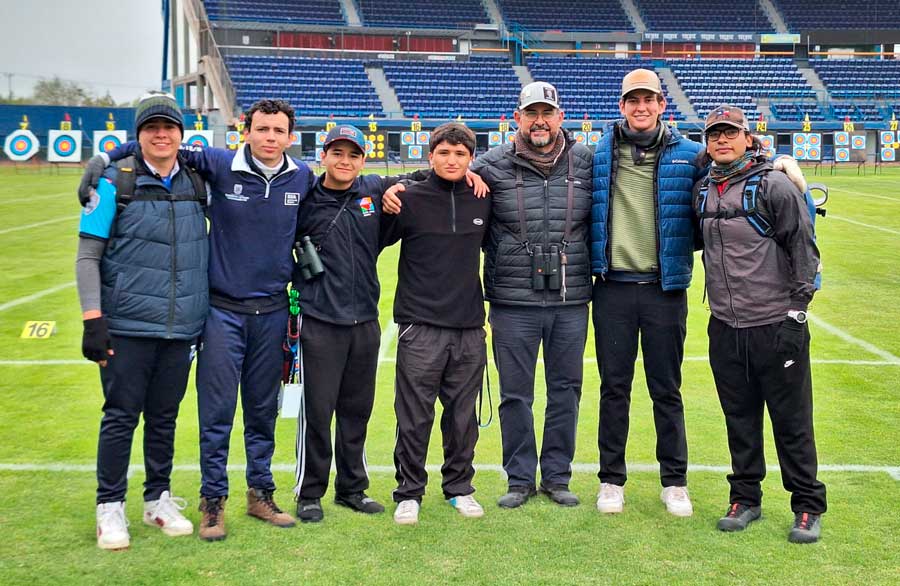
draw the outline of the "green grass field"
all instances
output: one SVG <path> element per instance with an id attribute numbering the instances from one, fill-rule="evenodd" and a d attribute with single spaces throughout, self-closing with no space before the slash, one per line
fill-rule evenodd
<path id="1" fill-rule="evenodd" d="M 210 545 L 194 537 L 170 538 L 140 522 L 142 469 L 141 433 L 136 434 L 128 504 L 133 546 L 126 552 L 104 552 L 95 547 L 93 466 L 102 399 L 97 368 L 80 359 L 80 312 L 73 280 L 79 206 L 73 193 L 79 176 L 67 169 L 60 175 L 2 167 L 0 175 L 0 393 L 0 584 L 612 584 L 900 584 L 900 339 L 897 295 L 900 290 L 900 168 L 858 178 L 854 168 L 821 179 L 831 187 L 828 217 L 817 224 L 826 277 L 813 305 L 812 345 L 816 427 L 822 480 L 827 484 L 830 510 L 824 518 L 823 541 L 811 546 L 790 545 L 785 539 L 793 517 L 776 468 L 765 481 L 764 519 L 742 534 L 721 534 L 714 524 L 727 505 L 728 489 L 723 468 L 729 464 L 724 425 L 708 365 L 700 262 L 692 289 L 683 388 L 692 471 L 688 477 L 696 514 L 684 520 L 669 516 L 660 501 L 651 410 L 642 372 L 635 377 L 628 460 L 632 467 L 622 516 L 601 516 L 595 509 L 599 385 L 591 333 L 586 354 L 573 490 L 583 499 L 580 508 L 562 509 L 539 497 L 518 511 L 499 510 L 494 501 L 504 490 L 498 420 L 482 431 L 477 451 L 475 484 L 487 515 L 481 520 L 463 520 L 442 498 L 435 469 L 417 527 L 397 527 L 388 513 L 371 519 L 335 506 L 326 495 L 324 523 L 285 530 L 269 527 L 245 515 L 243 470 L 231 471 L 232 500 L 227 507 L 228 540 Z M 389 503 L 394 423 L 392 400 L 394 341 L 389 325 L 398 256 L 396 247 L 381 256 L 384 355 L 367 449 L 372 478 L 371 496 Z M 199 476 L 196 392 L 191 381 L 179 418 L 173 492 L 189 499 L 188 517 L 197 522 Z M 279 503 L 290 511 L 295 420 L 279 420 L 275 459 Z M 26 320 L 55 320 L 58 332 L 48 340 L 19 339 Z M 239 414 L 231 449 L 231 462 L 239 467 L 244 461 Z M 440 465 L 439 435 L 436 429 L 428 464 Z M 535 411 L 540 431 L 544 389 L 537 383 Z M 769 436 L 769 464 L 778 464 Z M 497 376 L 491 367 L 496 410 Z"/>

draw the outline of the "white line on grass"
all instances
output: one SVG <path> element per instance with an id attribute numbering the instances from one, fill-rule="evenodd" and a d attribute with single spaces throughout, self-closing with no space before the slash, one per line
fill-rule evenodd
<path id="1" fill-rule="evenodd" d="M 93 473 L 96 469 L 94 464 L 76 464 L 61 462 L 49 462 L 47 463 L 0 463 L 0 471 L 13 472 Z M 896 480 L 900 481 L 900 466 L 867 465 L 853 464 L 819 464 L 818 469 L 821 472 L 852 473 L 886 473 Z M 703 472 L 726 473 L 731 472 L 731 467 L 726 465 L 691 464 L 687 467 L 689 472 Z M 658 473 L 659 465 L 655 463 L 627 463 L 628 471 L 642 473 Z M 598 463 L 572 463 L 572 471 L 580 473 L 597 473 Z M 504 473 L 500 464 L 475 464 L 476 471 L 485 472 Z M 201 468 L 197 464 L 182 464 L 173 466 L 174 471 L 199 473 Z M 366 468 L 371 472 L 380 473 L 394 473 L 395 467 L 386 465 L 370 465 Z M 295 464 L 272 463 L 271 470 L 277 472 L 294 472 Z M 233 472 L 245 471 L 246 466 L 242 464 L 229 464 L 226 469 Z M 143 465 L 134 464 L 129 466 L 129 474 L 139 473 L 145 469 Z M 425 466 L 429 472 L 440 472 L 441 466 L 436 464 Z M 766 470 L 773 473 L 780 473 L 780 468 L 776 465 L 769 465 Z"/>
<path id="2" fill-rule="evenodd" d="M 24 367 L 39 366 L 73 365 L 88 366 L 95 366 L 95 363 L 82 359 L 28 360 L 22 359 L 14 360 L 0 360 L 0 366 L 20 366 Z M 900 361 L 884 360 L 823 359 L 811 359 L 812 364 L 863 366 L 900 366 Z M 683 358 L 685 362 L 708 362 L 708 356 L 692 356 Z M 396 358 L 388 356 L 383 356 L 379 359 L 379 363 L 394 363 Z M 595 363 L 597 359 L 590 357 L 584 357 L 584 363 L 589 364 Z M 539 357 L 538 362 L 542 364 L 543 360 Z M 637 360 L 641 360 L 640 356 Z"/>
<path id="3" fill-rule="evenodd" d="M 58 223 L 69 220 L 77 220 L 79 216 L 71 215 L 65 216 L 43 221 L 17 227 L 0 230 L 0 235 L 2 235 L 14 232 L 26 230 L 46 225 Z"/>
<path id="4" fill-rule="evenodd" d="M 810 322 L 847 342 L 854 344 L 879 357 L 893 364 L 900 364 L 900 358 L 864 340 L 855 337 L 843 330 L 826 322 L 817 316 L 810 314 L 809 319 Z"/>
<path id="5" fill-rule="evenodd" d="M 895 235 L 900 235 L 900 231 L 873 225 L 842 217 L 829 214 L 827 217 L 830 219 L 834 219 L 867 228 L 884 232 Z"/>
<path id="6" fill-rule="evenodd" d="M 394 321 L 390 321 L 387 326 L 383 328 L 379 349 L 378 362 L 381 363 L 387 361 L 387 354 L 398 332 L 398 326 Z"/>
<path id="7" fill-rule="evenodd" d="M 20 205 L 43 200 L 57 198 L 67 195 L 72 195 L 74 191 L 68 192 L 62 192 L 37 196 L 24 196 L 26 197 L 15 196 L 14 199 L 0 199 L 0 205 L 9 205 L 16 204 Z"/>
<path id="8" fill-rule="evenodd" d="M 20 305 L 25 304 L 68 288 L 75 286 L 76 282 L 74 281 L 70 281 L 35 293 L 27 296 L 16 299 L 0 304 L 0 312 L 7 310 Z"/>
<path id="9" fill-rule="evenodd" d="M 829 188 L 832 190 L 855 195 L 862 196 L 868 198 L 873 198 L 885 200 L 895 203 L 900 204 L 900 198 L 896 198 L 888 196 L 880 195 L 859 191 L 853 190 L 849 190 L 838 188 Z"/>

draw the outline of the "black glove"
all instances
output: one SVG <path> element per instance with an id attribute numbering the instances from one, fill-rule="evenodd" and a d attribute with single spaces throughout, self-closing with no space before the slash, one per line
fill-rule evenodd
<path id="1" fill-rule="evenodd" d="M 109 164 L 109 157 L 105 154 L 99 154 L 94 156 L 87 162 L 78 190 L 78 197 L 81 205 L 85 206 L 91 198 L 91 193 L 97 187 L 105 169 Z"/>
<path id="2" fill-rule="evenodd" d="M 109 355 L 108 351 L 111 347 L 111 340 L 109 335 L 105 318 L 99 317 L 97 318 L 87 319 L 83 321 L 84 330 L 82 344 L 82 353 L 86 359 L 96 362 L 100 362 L 108 359 Z"/>
<path id="3" fill-rule="evenodd" d="M 790 356 L 796 356 L 799 352 L 803 345 L 805 335 L 806 327 L 805 323 L 799 323 L 794 319 L 789 317 L 784 320 L 776 333 L 775 340 L 776 351 L 779 355 Z"/>

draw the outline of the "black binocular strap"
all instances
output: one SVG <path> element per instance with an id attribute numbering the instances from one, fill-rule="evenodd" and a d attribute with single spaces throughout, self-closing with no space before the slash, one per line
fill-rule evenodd
<path id="1" fill-rule="evenodd" d="M 572 149 L 569 148 L 567 158 L 568 167 L 567 184 L 567 201 L 566 216 L 563 240 L 563 250 L 565 250 L 569 243 L 571 238 L 572 218 L 574 206 L 574 162 Z"/>
<path id="2" fill-rule="evenodd" d="M 330 233 L 336 224 L 341 214 L 344 210 L 352 197 L 352 194 L 348 193 L 348 194 L 337 213 L 332 219 L 321 238 L 316 246 L 316 251 L 320 251 Z"/>
<path id="3" fill-rule="evenodd" d="M 516 183 L 517 203 L 520 234 L 520 240 L 526 251 L 529 255 L 533 256 L 533 250 L 529 245 L 527 234 L 527 226 L 525 213 L 524 194 L 523 190 L 524 184 L 521 166 L 516 165 Z"/>

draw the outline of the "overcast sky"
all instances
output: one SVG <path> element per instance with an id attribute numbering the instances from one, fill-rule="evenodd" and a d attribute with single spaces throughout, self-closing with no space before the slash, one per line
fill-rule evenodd
<path id="1" fill-rule="evenodd" d="M 149 89 L 160 89 L 162 61 L 162 0 L 0 0 L 3 30 L 0 54 L 0 91 L 5 97 L 9 90 L 8 74 L 12 73 L 12 92 L 18 96 L 31 95 L 33 84 L 41 78 L 59 77 L 77 82 L 99 97 L 109 91 L 117 102 L 131 101 Z"/>

